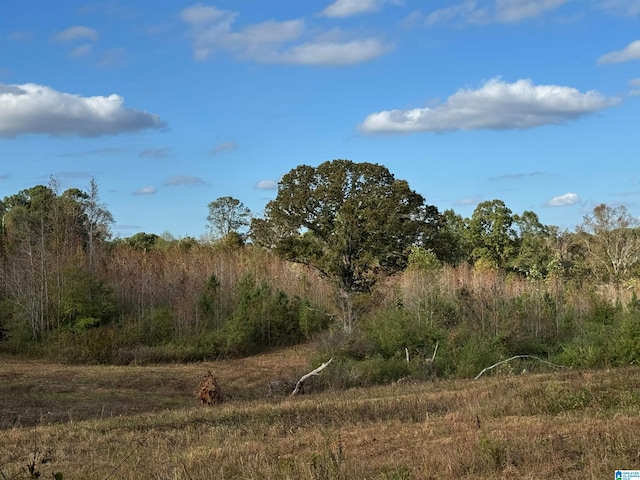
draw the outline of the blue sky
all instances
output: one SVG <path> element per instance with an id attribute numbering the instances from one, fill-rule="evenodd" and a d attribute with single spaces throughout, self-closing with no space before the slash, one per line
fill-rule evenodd
<path id="1" fill-rule="evenodd" d="M 625 205 L 634 217 L 640 214 L 640 0 L 232 0 L 198 3 L 176 0 L 118 1 L 75 1 L 23 0 L 0 2 L 0 198 L 56 178 L 62 188 L 87 188 L 91 177 L 98 181 L 102 199 L 115 217 L 114 236 L 126 237 L 141 231 L 198 237 L 206 232 L 207 204 L 221 196 L 235 196 L 259 217 L 267 201 L 276 197 L 279 178 L 300 164 L 315 165 L 338 158 L 383 164 L 425 197 L 428 203 L 469 217 L 480 201 L 500 199 L 515 213 L 533 209 L 544 223 L 571 230 L 598 204 Z"/>

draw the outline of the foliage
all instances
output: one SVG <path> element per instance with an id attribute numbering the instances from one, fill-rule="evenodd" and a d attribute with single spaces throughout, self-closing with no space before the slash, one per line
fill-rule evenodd
<path id="1" fill-rule="evenodd" d="M 420 247 L 412 247 L 409 252 L 407 270 L 418 270 L 427 272 L 430 271 L 439 270 L 442 266 L 442 265 L 435 253 L 431 250 Z"/>
<path id="2" fill-rule="evenodd" d="M 423 197 L 411 190 L 406 181 L 398 180 L 383 166 L 369 163 L 356 163 L 346 160 L 336 160 L 323 163 L 316 168 L 302 165 L 287 173 L 280 182 L 277 198 L 266 205 L 265 218 L 252 221 L 252 240 L 258 244 L 271 247 L 284 258 L 314 267 L 336 284 L 346 302 L 345 329 L 351 330 L 355 321 L 349 300 L 352 294 L 369 292 L 381 275 L 387 275 L 405 268 L 409 247 L 419 240 L 428 223 L 426 214 L 435 215 L 437 211 L 425 210 Z"/>
<path id="3" fill-rule="evenodd" d="M 514 219 L 512 212 L 501 200 L 493 200 L 479 203 L 470 219 L 468 233 L 471 245 L 473 246 L 472 257 L 475 261 L 482 260 L 497 268 L 505 268 L 517 251 L 516 232 L 513 227 Z"/>
<path id="4" fill-rule="evenodd" d="M 320 356 L 336 356 L 335 373 L 326 372 L 327 381 L 346 386 L 388 381 L 399 375 L 416 379 L 474 375 L 489 364 L 512 355 L 533 355 L 573 367 L 597 367 L 636 364 L 640 361 L 638 226 L 625 207 L 598 206 L 574 234 L 541 224 L 534 211 L 515 215 L 499 200 L 481 203 L 468 220 L 448 210 L 442 215 L 380 165 L 337 160 L 316 167 L 299 166 L 282 179 L 277 198 L 268 205 L 265 217 L 252 222 L 252 243 L 245 243 L 242 233 L 231 231 L 214 243 L 141 232 L 126 239 L 109 241 L 111 216 L 99 197 L 94 180 L 87 191 L 73 188 L 60 193 L 55 179 L 0 200 L 0 351 L 83 363 L 133 363 L 192 361 L 256 353 L 276 347 L 314 340 Z M 343 318 L 329 329 L 332 318 Z M 437 344 L 437 356 L 429 362 Z"/>
<path id="5" fill-rule="evenodd" d="M 308 337 L 326 325 L 326 321 L 321 320 L 322 313 L 308 311 L 301 317 L 301 312 L 309 307 L 308 302 L 296 297 L 291 299 L 282 291 L 274 289 L 265 281 L 257 285 L 253 276 L 247 274 L 240 281 L 237 287 L 239 294 L 239 300 L 236 310 L 222 328 L 221 337 L 224 344 L 221 353 L 225 355 L 240 355 L 257 352 L 263 349 L 278 346 L 294 344 Z"/>
<path id="6" fill-rule="evenodd" d="M 208 227 L 211 231 L 218 239 L 223 238 L 232 233 L 241 234 L 244 229 L 250 225 L 251 211 L 240 200 L 228 196 L 221 197 L 209 203 L 207 219 L 209 223 Z"/>

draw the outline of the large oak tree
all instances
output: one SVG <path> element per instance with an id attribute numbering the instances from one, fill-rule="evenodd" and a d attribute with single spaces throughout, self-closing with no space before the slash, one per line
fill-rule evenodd
<path id="1" fill-rule="evenodd" d="M 321 164 L 317 167 L 302 165 L 292 170 L 281 179 L 276 199 L 267 204 L 264 218 L 252 220 L 252 241 L 272 249 L 286 259 L 314 267 L 335 283 L 338 290 L 345 330 L 350 332 L 356 319 L 352 306 L 353 295 L 369 292 L 380 276 L 391 274 L 405 267 L 409 249 L 428 235 L 428 226 L 433 224 L 431 217 L 439 215 L 435 207 L 425 207 L 423 197 L 409 188 L 407 181 L 396 179 L 385 166 L 369 163 L 357 163 L 347 160 L 333 160 Z"/>

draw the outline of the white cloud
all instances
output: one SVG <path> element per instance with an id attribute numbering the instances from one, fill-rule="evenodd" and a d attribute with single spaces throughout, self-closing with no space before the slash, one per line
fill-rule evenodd
<path id="1" fill-rule="evenodd" d="M 629 81 L 629 86 L 631 87 L 631 91 L 629 93 L 630 95 L 635 96 L 639 96 L 640 94 L 640 78 L 636 78 Z"/>
<path id="2" fill-rule="evenodd" d="M 509 23 L 515 23 L 527 18 L 536 17 L 548 11 L 556 9 L 569 0 L 496 0 L 495 5 L 495 18 L 498 22 Z"/>
<path id="3" fill-rule="evenodd" d="M 340 43 L 336 42 L 329 42 L 307 43 L 294 47 L 275 58 L 275 63 L 284 63 L 299 64 L 317 66 L 341 66 L 359 63 L 371 60 L 388 52 L 391 48 L 384 45 L 376 39 L 365 39 Z"/>
<path id="4" fill-rule="evenodd" d="M 97 31 L 93 29 L 83 26 L 73 26 L 63 31 L 59 32 L 54 35 L 54 39 L 60 42 L 66 42 L 75 40 L 80 39 L 87 39 L 95 41 L 99 40 L 99 35 Z"/>
<path id="5" fill-rule="evenodd" d="M 222 142 L 217 145 L 208 152 L 212 155 L 217 155 L 225 152 L 229 152 L 234 150 L 238 148 L 237 144 L 235 142 L 231 141 L 225 141 L 227 142 Z"/>
<path id="6" fill-rule="evenodd" d="M 503 129 L 521 129 L 550 124 L 562 124 L 576 118 L 608 108 L 620 102 L 617 98 L 606 98 L 596 91 L 581 92 L 574 88 L 554 85 L 534 85 L 530 79 L 522 79 L 512 83 L 506 83 L 497 78 L 488 81 L 477 90 L 460 89 L 445 102 L 432 108 L 428 107 L 405 110 L 388 110 L 370 114 L 359 127 L 361 131 L 375 133 L 405 133 L 426 131 L 441 132 L 456 130 Z"/>
<path id="7" fill-rule="evenodd" d="M 562 195 L 554 197 L 547 201 L 546 206 L 557 207 L 575 205 L 581 201 L 579 196 L 574 193 L 567 193 Z"/>
<path id="8" fill-rule="evenodd" d="M 118 134 L 137 131 L 150 128 L 163 128 L 166 124 L 158 116 L 144 111 L 124 108 L 124 98 L 118 95 L 84 97 L 79 95 L 60 92 L 46 86 L 30 83 L 19 85 L 0 84 L 0 137 L 13 137 L 23 134 L 47 134 L 57 136 L 65 136 L 76 135 L 84 137 L 96 137 L 108 134 Z"/>
<path id="9" fill-rule="evenodd" d="M 215 7 L 197 4 L 186 8 L 180 13 L 181 17 L 185 22 L 192 23 L 205 23 L 217 21 L 231 13 L 232 13 L 232 21 L 236 14 L 231 12 L 220 10 Z"/>
<path id="10" fill-rule="evenodd" d="M 196 60 L 204 60 L 217 53 L 224 52 L 233 54 L 236 58 L 271 64 L 294 64 L 314 66 L 341 66 L 364 62 L 388 52 L 390 48 L 378 40 L 373 38 L 330 41 L 323 38 L 308 40 L 302 39 L 306 29 L 305 20 L 297 19 L 279 22 L 271 20 L 246 26 L 242 29 L 234 30 L 233 25 L 238 13 L 198 5 L 184 9 L 181 14 L 182 19 L 190 26 L 193 43 L 193 55 Z"/>
<path id="11" fill-rule="evenodd" d="M 603 9 L 615 14 L 632 17 L 640 14 L 640 0 L 602 0 L 599 6 Z"/>
<path id="12" fill-rule="evenodd" d="M 259 190 L 277 190 L 278 186 L 278 182 L 277 182 L 273 180 L 261 180 L 256 183 L 255 188 Z"/>
<path id="13" fill-rule="evenodd" d="M 425 15 L 425 24 L 429 26 L 437 23 L 455 21 L 471 24 L 507 23 L 517 23 L 523 20 L 540 16 L 549 11 L 554 10 L 571 0 L 497 0 L 493 2 L 478 0 L 465 0 L 464 2 L 437 9 Z M 415 23 L 415 13 L 413 17 Z"/>
<path id="14" fill-rule="evenodd" d="M 69 54 L 70 57 L 75 58 L 82 57 L 87 55 L 91 52 L 92 48 L 92 44 L 83 44 L 73 49 Z"/>
<path id="15" fill-rule="evenodd" d="M 165 183 L 166 186 L 199 186 L 207 184 L 204 180 L 198 177 L 185 175 L 172 175 Z"/>
<path id="16" fill-rule="evenodd" d="M 464 18 L 470 15 L 476 8 L 476 2 L 473 0 L 468 0 L 463 3 L 436 10 L 426 15 L 425 23 L 429 26 L 437 23 L 449 21 L 455 18 L 460 17 Z"/>
<path id="17" fill-rule="evenodd" d="M 156 193 L 157 192 L 157 188 L 153 186 L 146 186 L 132 192 L 135 195 L 152 195 Z"/>
<path id="18" fill-rule="evenodd" d="M 610 52 L 598 58 L 598 64 L 606 64 L 621 63 L 640 59 L 640 40 L 636 40 L 628 45 L 622 50 Z"/>
<path id="19" fill-rule="evenodd" d="M 328 17 L 341 18 L 377 11 L 381 9 L 383 5 L 388 3 L 393 4 L 401 3 L 396 0 L 335 0 L 334 2 L 323 10 L 320 15 Z"/>

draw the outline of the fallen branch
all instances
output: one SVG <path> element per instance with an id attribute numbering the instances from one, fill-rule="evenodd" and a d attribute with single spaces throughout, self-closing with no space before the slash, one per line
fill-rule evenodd
<path id="1" fill-rule="evenodd" d="M 292 397 L 304 393 L 304 382 L 311 377 L 319 375 L 323 369 L 324 370 L 333 360 L 332 358 L 320 366 L 314 370 L 302 376 L 297 382 L 293 391 L 290 395 Z"/>
<path id="2" fill-rule="evenodd" d="M 431 364 L 430 365 L 434 363 L 438 348 L 439 344 L 437 341 L 435 347 L 432 357 L 430 359 L 426 359 L 427 364 Z"/>
<path id="3" fill-rule="evenodd" d="M 486 372 L 500 365 L 511 361 L 515 359 L 519 359 L 526 358 L 534 359 L 551 366 L 555 368 L 567 368 L 566 366 L 553 364 L 553 363 L 543 360 L 538 357 L 531 355 L 517 355 L 507 359 L 503 360 L 483 369 L 474 379 L 478 379 Z"/>

